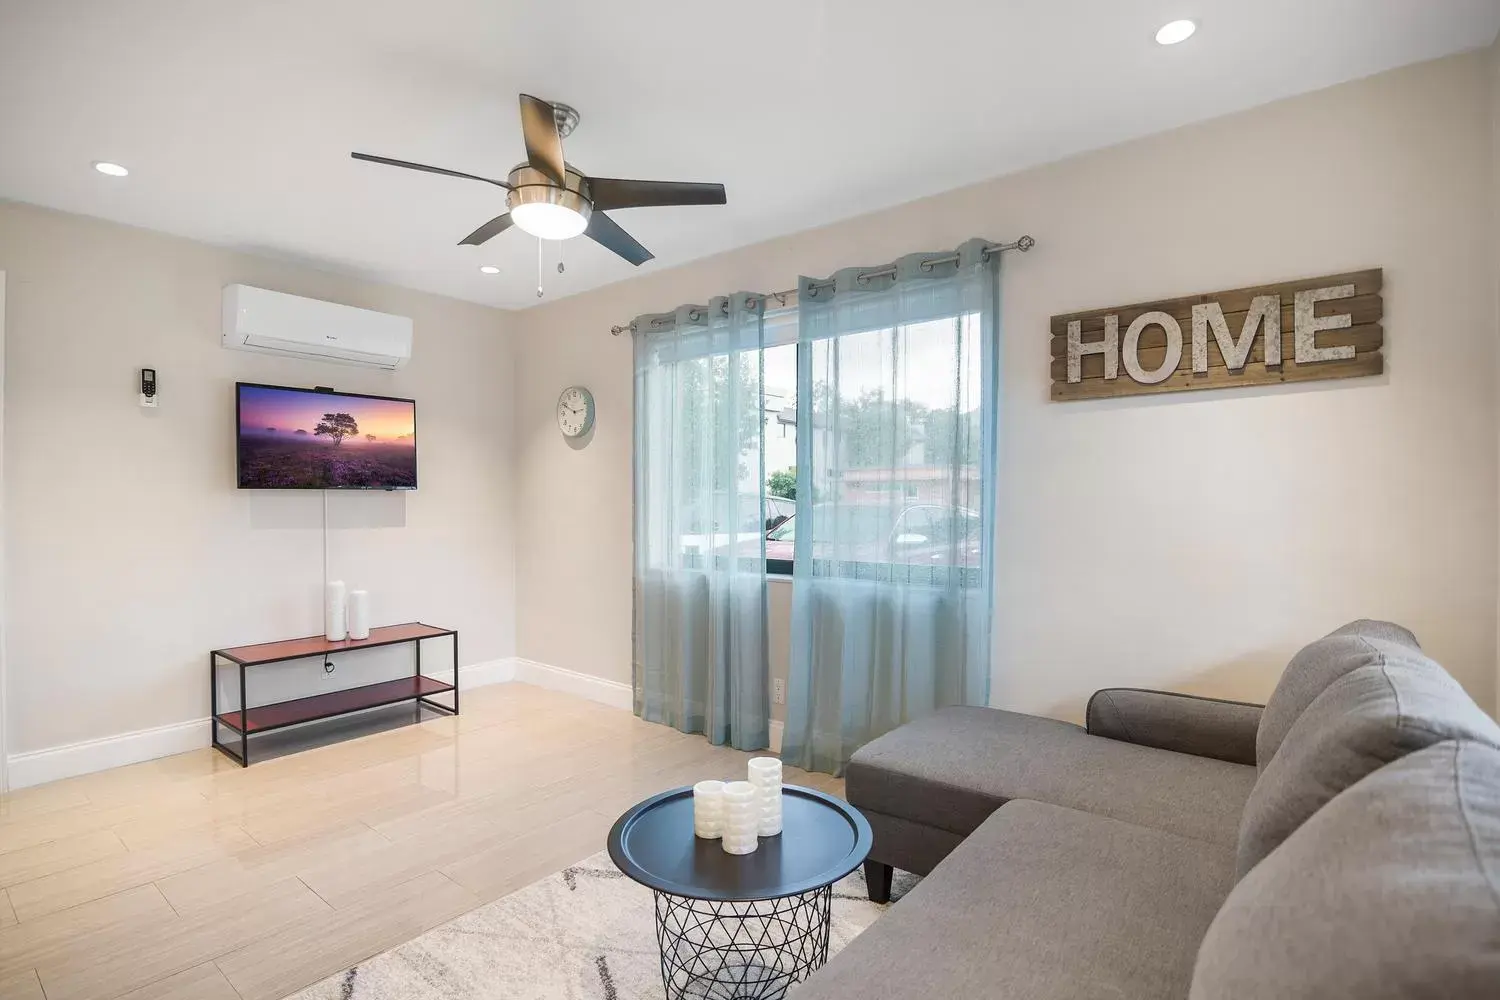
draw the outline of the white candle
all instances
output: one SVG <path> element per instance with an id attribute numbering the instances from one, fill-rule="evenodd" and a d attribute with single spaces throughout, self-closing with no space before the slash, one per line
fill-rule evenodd
<path id="1" fill-rule="evenodd" d="M 697 782 L 693 787 L 694 822 L 695 836 L 706 839 L 717 839 L 723 835 L 725 817 L 724 782 L 715 780 Z"/>
<path id="2" fill-rule="evenodd" d="M 779 759 L 771 757 L 756 757 L 748 761 L 748 777 L 757 794 L 757 836 L 774 836 L 782 833 L 782 764 Z"/>
<path id="3" fill-rule="evenodd" d="M 747 781 L 728 782 L 723 788 L 723 797 L 726 807 L 721 848 L 727 853 L 742 855 L 754 852 L 758 846 L 757 833 L 759 825 L 758 793 L 755 787 Z"/>

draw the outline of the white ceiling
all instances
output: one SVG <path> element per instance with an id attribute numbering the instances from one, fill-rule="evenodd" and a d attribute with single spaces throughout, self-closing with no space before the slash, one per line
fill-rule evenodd
<path id="1" fill-rule="evenodd" d="M 625 210 L 614 217 L 658 255 L 642 269 L 657 269 L 1270 100 L 1489 43 L 1500 27 L 1498 0 L 754 0 L 50 0 L 0 0 L 0 195 L 508 308 L 535 304 L 536 242 L 514 229 L 479 249 L 454 244 L 503 208 L 503 191 L 485 185 L 351 161 L 355 149 L 499 177 L 523 157 L 515 95 L 522 90 L 579 107 L 583 124 L 566 143 L 569 160 L 597 175 L 724 182 L 728 206 Z M 583 238 L 566 243 L 568 273 L 555 273 L 556 244 L 549 245 L 548 299 L 627 278 L 637 270 Z M 1176 48 L 1155 45 L 1155 28 L 1180 16 L 1199 20 L 1199 34 Z M 107 179 L 89 168 L 101 158 L 129 166 L 129 179 Z M 484 262 L 503 268 L 497 277 L 477 273 Z"/>

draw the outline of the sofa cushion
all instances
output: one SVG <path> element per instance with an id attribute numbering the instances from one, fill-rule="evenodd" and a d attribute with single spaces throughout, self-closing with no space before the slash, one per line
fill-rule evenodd
<path id="1" fill-rule="evenodd" d="M 1187 993 L 1198 943 L 1232 885 L 1232 853 L 1225 848 L 1083 812 L 1031 801 L 1014 801 L 1001 808 L 912 891 L 792 994 L 790 1000 L 927 1000 L 939 997 L 991 997 L 1072 1000 L 1183 997 Z"/>
<path id="2" fill-rule="evenodd" d="M 1336 797 L 1241 881 L 1228 898 L 1202 943 L 1191 988 L 1192 1000 L 1300 1000 L 1304 998 L 1357 997 L 1366 1000 L 1500 996 L 1500 751 L 1481 744 L 1452 741 L 1434 745 L 1382 768 Z"/>
<path id="3" fill-rule="evenodd" d="M 1086 706 L 1086 730 L 1091 734 L 1147 746 L 1250 765 L 1256 764 L 1255 743 L 1263 705 L 1171 692 L 1129 688 L 1108 688 L 1095 691 Z"/>
<path id="4" fill-rule="evenodd" d="M 855 753 L 846 771 L 846 795 L 853 805 L 965 836 L 978 827 L 1005 801 L 1026 798 L 1082 810 L 1232 847 L 1236 841 L 1241 811 L 1256 776 L 1251 767 L 1093 736 L 1066 722 L 979 707 L 952 707 L 933 712 L 876 739 Z"/>
<path id="5" fill-rule="evenodd" d="M 1289 662 L 1266 704 L 1257 733 L 1256 752 L 1258 767 L 1265 768 L 1298 717 L 1326 687 L 1343 674 L 1377 661 L 1378 656 L 1363 639 L 1370 639 L 1420 650 L 1415 637 L 1410 631 L 1392 623 L 1370 620 L 1357 620 L 1304 647 Z"/>
<path id="6" fill-rule="evenodd" d="M 1378 662 L 1353 671 L 1332 682 L 1302 713 L 1258 779 L 1244 809 L 1239 840 L 1237 868 L 1243 876 L 1337 794 L 1392 761 L 1446 739 L 1465 738 L 1500 746 L 1500 727 L 1479 709 L 1452 677 L 1413 648 L 1364 639 L 1376 653 Z"/>

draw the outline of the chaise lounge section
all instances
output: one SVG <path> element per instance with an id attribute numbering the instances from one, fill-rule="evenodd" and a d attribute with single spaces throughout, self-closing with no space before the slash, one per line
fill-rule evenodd
<path id="1" fill-rule="evenodd" d="M 1131 689 L 1102 690 L 1091 699 L 1085 727 L 985 708 L 946 708 L 863 747 L 847 769 L 847 795 L 870 819 L 876 837 L 866 872 L 872 899 L 888 896 L 891 866 L 927 875 L 923 882 L 795 992 L 795 1000 L 929 997 L 1102 998 L 1500 995 L 1500 730 L 1401 626 L 1359 620 L 1311 644 L 1292 659 L 1266 707 Z M 1416 994 L 1390 991 L 1421 976 Z M 1357 870 L 1339 863 L 1347 855 L 1366 859 Z"/>
<path id="2" fill-rule="evenodd" d="M 1117 692 L 1100 692 L 1090 705 L 1090 727 L 988 708 L 956 707 L 938 711 L 889 733 L 861 749 L 850 762 L 846 776 L 847 795 L 870 822 L 876 838 L 867 871 L 872 887 L 888 883 L 890 867 L 926 875 L 1004 804 L 1018 799 L 1042 802 L 1132 823 L 1227 848 L 1234 846 L 1241 809 L 1255 781 L 1255 766 L 1211 756 L 1195 755 L 1105 736 L 1099 733 L 1156 732 L 1152 719 L 1171 715 L 1178 704 L 1197 700 L 1127 691 L 1131 723 L 1122 725 L 1116 708 L 1102 709 Z M 1252 745 L 1260 708 L 1225 702 L 1207 704 L 1217 712 L 1207 717 L 1198 741 L 1223 755 L 1239 756 Z M 1095 723 L 1094 717 L 1108 714 L 1111 723 Z"/>

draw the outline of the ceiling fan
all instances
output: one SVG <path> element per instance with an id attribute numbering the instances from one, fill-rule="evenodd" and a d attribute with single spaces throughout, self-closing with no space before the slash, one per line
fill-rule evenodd
<path id="1" fill-rule="evenodd" d="M 579 113 L 568 105 L 521 94 L 520 114 L 528 161 L 516 166 L 503 181 L 433 166 L 357 152 L 350 153 L 356 159 L 484 182 L 507 190 L 508 211 L 487 222 L 460 241 L 460 245 L 480 246 L 513 225 L 541 239 L 562 240 L 585 234 L 636 267 L 651 259 L 654 255 L 605 214 L 605 210 L 640 207 L 726 204 L 726 193 L 723 184 L 619 179 L 586 176 L 565 162 L 561 142 L 578 125 Z"/>

